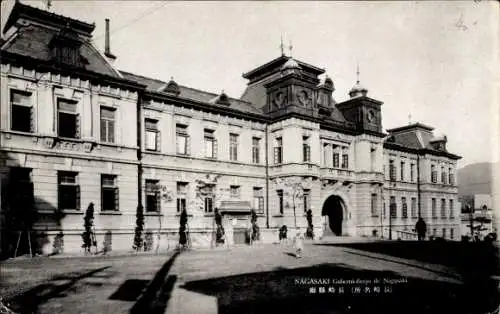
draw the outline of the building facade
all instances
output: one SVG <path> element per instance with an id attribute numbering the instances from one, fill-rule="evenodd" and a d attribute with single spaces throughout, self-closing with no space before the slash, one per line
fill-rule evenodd
<path id="1" fill-rule="evenodd" d="M 26 233 L 47 253 L 64 237 L 64 251 L 81 251 L 84 216 L 89 203 L 94 204 L 94 228 L 98 247 L 107 242 L 113 250 L 129 250 L 132 246 L 138 206 L 144 208 L 145 223 L 143 236 L 149 247 L 171 247 L 177 242 L 180 214 L 185 208 L 188 214 L 188 229 L 192 246 L 209 246 L 214 244 L 215 209 L 222 214 L 227 244 L 243 243 L 250 221 L 250 212 L 255 211 L 263 242 L 277 241 L 280 226 L 304 231 L 308 225 L 305 212 L 311 210 L 315 236 L 369 236 L 413 239 L 416 217 L 423 217 L 431 233 L 449 239 L 455 239 L 461 222 L 456 212 L 457 192 L 454 175 L 459 157 L 446 151 L 446 138 L 434 138 L 431 127 L 419 123 L 383 132 L 381 110 L 382 102 L 368 97 L 368 91 L 358 83 L 349 91 L 349 100 L 340 103 L 334 102 L 334 83 L 320 68 L 283 55 L 244 74 L 248 86 L 241 98 L 232 98 L 224 93 L 214 94 L 180 85 L 173 80 L 166 82 L 118 70 L 114 66 L 107 32 L 105 52 L 101 53 L 90 42 L 94 25 L 16 3 L 5 26 L 1 47 L 0 176 L 2 183 L 2 232 Z M 13 244 L 3 235 L 2 251 L 11 251 Z"/>

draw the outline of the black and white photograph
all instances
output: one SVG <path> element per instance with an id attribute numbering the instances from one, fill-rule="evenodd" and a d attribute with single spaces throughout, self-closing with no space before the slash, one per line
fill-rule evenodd
<path id="1" fill-rule="evenodd" d="M 496 1 L 201 1 L 1 0 L 0 50 L 0 314 L 239 314 L 243 313 L 378 314 L 500 314 L 500 265 L 498 236 L 500 195 L 500 2 Z"/>

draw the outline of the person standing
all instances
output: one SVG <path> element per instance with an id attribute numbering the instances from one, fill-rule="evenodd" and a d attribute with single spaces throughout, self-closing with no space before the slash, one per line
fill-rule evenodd
<path id="1" fill-rule="evenodd" d="M 416 225 L 415 229 L 416 229 L 418 236 L 418 241 L 422 241 L 425 240 L 426 230 L 427 232 L 427 227 L 425 221 L 420 217 L 417 222 Z"/>
<path id="2" fill-rule="evenodd" d="M 296 235 L 294 239 L 296 252 L 296 258 L 301 258 L 302 250 L 303 252 L 303 246 L 304 236 L 299 230 Z"/>

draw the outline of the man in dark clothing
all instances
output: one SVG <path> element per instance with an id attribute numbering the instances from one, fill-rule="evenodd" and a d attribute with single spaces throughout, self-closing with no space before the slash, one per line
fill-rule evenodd
<path id="1" fill-rule="evenodd" d="M 416 230 L 418 235 L 418 239 L 419 241 L 423 241 L 425 239 L 425 235 L 427 230 L 426 224 L 422 218 L 420 217 L 417 222 L 416 225 Z"/>

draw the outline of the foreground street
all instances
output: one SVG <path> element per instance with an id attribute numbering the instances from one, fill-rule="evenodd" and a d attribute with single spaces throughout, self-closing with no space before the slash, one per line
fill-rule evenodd
<path id="1" fill-rule="evenodd" d="M 494 307 L 493 302 L 498 299 L 498 287 L 485 280 L 463 284 L 464 276 L 456 266 L 398 257 L 393 254 L 374 252 L 375 244 L 367 244 L 360 249 L 353 245 L 309 245 L 305 246 L 302 258 L 296 258 L 291 247 L 276 245 L 259 245 L 252 247 L 219 248 L 212 250 L 194 250 L 158 255 L 148 255 L 97 257 L 15 259 L 1 263 L 1 273 L 0 294 L 21 313 L 232 313 L 382 313 L 451 313 L 487 313 L 482 310 L 485 304 Z M 482 303 L 475 306 L 470 300 Z"/>

